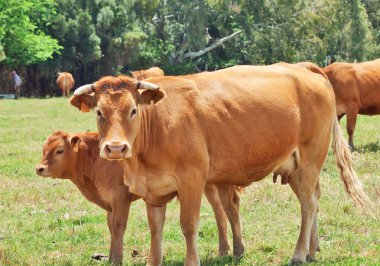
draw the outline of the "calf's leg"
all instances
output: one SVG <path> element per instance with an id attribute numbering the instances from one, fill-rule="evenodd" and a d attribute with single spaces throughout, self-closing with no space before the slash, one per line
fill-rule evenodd
<path id="1" fill-rule="evenodd" d="M 243 255 L 244 251 L 244 247 L 241 230 L 240 217 L 239 213 L 240 203 L 240 199 L 236 191 L 235 186 L 225 185 L 217 185 L 219 197 L 225 212 L 231 225 L 232 232 L 233 236 L 233 253 L 234 257 L 239 258 Z"/>
<path id="2" fill-rule="evenodd" d="M 218 191 L 215 185 L 207 185 L 205 188 L 205 194 L 208 201 L 211 205 L 213 209 L 218 229 L 219 237 L 219 255 L 222 256 L 227 255 L 230 248 L 228 240 L 227 227 L 227 217 L 224 211 L 220 201 L 219 198 Z"/>

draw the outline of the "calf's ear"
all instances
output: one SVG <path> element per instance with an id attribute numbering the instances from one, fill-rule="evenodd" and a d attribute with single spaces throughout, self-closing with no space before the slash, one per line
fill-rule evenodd
<path id="1" fill-rule="evenodd" d="M 72 148 L 74 152 L 78 152 L 80 143 L 83 140 L 78 136 L 72 136 L 70 140 L 70 145 Z"/>
<path id="2" fill-rule="evenodd" d="M 142 92 L 139 97 L 139 103 L 142 104 L 151 104 L 153 101 L 154 105 L 156 103 L 165 97 L 165 93 L 163 91 L 159 90 L 147 90 L 143 92 Z"/>
<path id="3" fill-rule="evenodd" d="M 80 111 L 84 112 L 88 112 L 96 106 L 96 101 L 94 95 L 88 94 L 82 94 L 80 95 L 75 95 L 70 98 L 69 103 L 74 106 L 77 107 Z"/>

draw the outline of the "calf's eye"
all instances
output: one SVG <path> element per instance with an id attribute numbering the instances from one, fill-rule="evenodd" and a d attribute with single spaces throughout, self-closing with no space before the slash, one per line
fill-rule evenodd
<path id="1" fill-rule="evenodd" d="M 57 149 L 56 154 L 61 154 L 65 151 L 63 150 L 58 150 Z"/>

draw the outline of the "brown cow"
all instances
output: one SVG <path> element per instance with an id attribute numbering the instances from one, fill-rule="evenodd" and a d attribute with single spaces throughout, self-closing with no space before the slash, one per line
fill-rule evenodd
<path id="1" fill-rule="evenodd" d="M 97 133 L 85 132 L 87 133 L 69 134 L 61 131 L 57 131 L 47 138 L 43 148 L 43 157 L 40 163 L 36 167 L 36 173 L 41 176 L 68 179 L 73 182 L 84 196 L 90 201 L 107 211 L 107 219 L 108 225 L 111 235 L 111 241 L 109 257 L 110 261 L 116 264 L 121 263 L 123 254 L 122 249 L 124 232 L 125 232 L 131 202 L 139 198 L 128 191 L 128 187 L 123 184 L 123 170 L 116 161 L 109 161 L 99 157 L 99 138 Z M 148 263 L 153 265 L 160 264 L 162 260 L 162 233 L 165 216 L 165 207 L 156 207 L 152 208 L 151 205 L 147 205 L 147 209 L 149 224 L 151 231 L 151 248 Z M 221 256 L 227 254 L 229 247 L 227 232 L 227 218 L 220 203 L 216 187 L 210 185 L 206 187 L 205 194 L 214 211 L 217 222 L 219 233 L 219 252 Z M 158 219 L 154 216 L 158 214 Z M 235 196 L 238 197 L 234 190 Z"/>
<path id="2" fill-rule="evenodd" d="M 153 67 L 146 70 L 131 71 L 132 77 L 138 80 L 143 80 L 152 77 L 160 77 L 164 76 L 164 72 L 161 68 L 157 67 Z"/>
<path id="3" fill-rule="evenodd" d="M 124 170 L 124 181 L 132 192 L 142 197 L 151 204 L 163 203 L 162 198 L 176 192 L 180 203 L 180 224 L 187 243 L 185 265 L 199 265 L 197 238 L 201 198 L 206 183 L 216 184 L 223 204 L 228 193 L 227 185 L 246 185 L 261 180 L 274 171 L 281 175 L 294 172 L 289 184 L 300 202 L 302 221 L 298 241 L 291 262 L 305 262 L 307 257 L 314 260 L 317 249 L 317 206 L 320 195 L 319 175 L 327 155 L 331 134 L 333 135 L 333 147 L 346 191 L 357 205 L 367 206 L 370 201 L 364 192 L 353 168 L 347 143 L 343 137 L 335 113 L 335 98 L 330 84 L 323 78 L 297 66 L 283 63 L 269 66 L 236 66 L 227 69 L 184 76 L 153 78 L 143 81 L 137 81 L 125 76 L 103 78 L 95 83 L 82 86 L 76 90 L 70 102 L 84 112 L 96 107 L 97 121 L 100 137 L 100 155 L 105 158 L 119 160 Z M 229 219 L 229 207 L 223 205 Z"/>
<path id="4" fill-rule="evenodd" d="M 62 92 L 62 95 L 65 96 L 69 97 L 70 93 L 70 91 L 74 86 L 74 80 L 72 74 L 71 74 L 68 72 L 60 72 L 59 74 L 58 72 L 57 84 L 60 90 L 61 88 Z"/>
<path id="5" fill-rule="evenodd" d="M 380 114 L 380 59 L 361 63 L 334 63 L 324 68 L 323 69 L 333 87 L 335 93 L 337 113 L 339 119 L 346 114 L 347 116 L 347 126 L 346 126 L 349 137 L 349 144 L 353 150 L 354 147 L 353 138 L 358 114 L 369 115 L 373 115 Z"/>

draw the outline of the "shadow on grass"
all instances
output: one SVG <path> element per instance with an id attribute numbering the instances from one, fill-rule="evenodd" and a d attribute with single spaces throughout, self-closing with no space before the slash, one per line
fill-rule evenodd
<path id="1" fill-rule="evenodd" d="M 355 147 L 355 150 L 356 152 L 364 154 L 365 153 L 370 153 L 375 152 L 373 153 L 380 151 L 380 140 L 376 140 L 378 141 L 367 143 L 367 144 Z"/>

